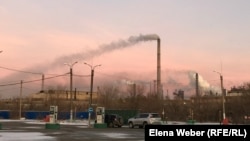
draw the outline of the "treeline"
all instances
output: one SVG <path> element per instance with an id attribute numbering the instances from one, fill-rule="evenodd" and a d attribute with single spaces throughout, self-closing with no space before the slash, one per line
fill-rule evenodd
<path id="1" fill-rule="evenodd" d="M 164 120 L 181 121 L 186 121 L 190 119 L 195 120 L 201 122 L 221 122 L 222 117 L 223 113 L 222 108 L 222 97 L 219 95 L 194 96 L 189 99 L 180 99 L 178 98 L 170 99 L 167 97 L 160 96 L 152 92 L 147 92 L 145 87 L 142 85 L 132 85 L 125 88 L 119 88 L 118 86 L 114 86 L 110 84 L 107 84 L 98 88 L 97 97 L 96 99 L 93 99 L 94 108 L 97 106 L 105 107 L 106 109 L 123 110 L 136 110 L 142 112 L 157 112 L 161 114 Z M 228 91 L 228 93 L 237 93 L 242 94 L 237 96 L 225 96 L 225 113 L 227 118 L 233 123 L 238 124 L 248 122 L 250 119 L 250 83 L 247 83 L 241 86 L 235 87 Z M 27 98 L 22 99 L 22 111 L 28 111 L 32 110 L 37 111 L 48 111 L 50 105 L 57 105 L 60 112 L 61 111 L 70 111 L 70 103 L 69 99 L 65 100 L 60 99 L 51 96 L 48 100 L 33 100 L 27 97 Z M 20 109 L 20 99 L 16 98 L 9 101 L 1 101 L 0 104 L 1 110 L 12 110 L 12 117 L 18 117 Z M 87 111 L 89 105 L 88 101 L 73 100 L 73 107 L 74 111 Z"/>

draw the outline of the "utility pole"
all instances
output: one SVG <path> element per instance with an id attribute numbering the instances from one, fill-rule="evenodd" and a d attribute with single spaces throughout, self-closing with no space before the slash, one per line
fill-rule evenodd
<path id="1" fill-rule="evenodd" d="M 19 119 L 23 118 L 22 117 L 21 112 L 22 114 L 22 86 L 23 82 L 21 79 L 20 85 L 20 89 L 19 102 Z"/>
<path id="2" fill-rule="evenodd" d="M 223 114 L 223 121 L 226 117 L 225 110 L 225 96 L 223 84 L 223 77 L 224 76 L 220 75 L 221 85 L 222 96 L 222 100 L 223 104 L 222 103 L 223 108 L 222 106 Z"/>
<path id="3" fill-rule="evenodd" d="M 72 91 L 73 87 L 73 67 L 77 62 L 78 61 L 75 62 L 71 64 L 65 63 L 66 66 L 67 64 L 70 68 L 70 122 L 74 121 L 73 120 L 73 108 L 72 101 L 72 97 L 73 91 L 72 93 L 73 89 Z"/>
<path id="4" fill-rule="evenodd" d="M 84 64 L 89 66 L 91 69 L 91 75 L 90 90 L 90 97 L 89 104 L 89 108 L 92 108 L 92 100 L 93 86 L 94 73 L 94 69 L 99 66 L 102 66 L 100 64 L 98 65 L 93 66 L 85 62 Z M 90 128 L 90 121 L 91 115 L 89 110 L 88 113 L 89 111 L 88 120 L 88 125 Z"/>
<path id="5" fill-rule="evenodd" d="M 221 87 L 222 101 L 222 107 L 223 121 L 226 117 L 225 110 L 225 96 L 223 82 L 223 78 L 222 74 L 216 71 L 213 71 L 219 74 L 220 76 Z"/>
<path id="6" fill-rule="evenodd" d="M 91 80 L 90 93 L 90 108 L 92 105 L 92 99 L 93 87 L 93 83 L 94 73 L 94 69 L 91 69 Z"/>
<path id="7" fill-rule="evenodd" d="M 42 74 L 42 81 L 41 92 L 44 92 L 44 74 Z"/>

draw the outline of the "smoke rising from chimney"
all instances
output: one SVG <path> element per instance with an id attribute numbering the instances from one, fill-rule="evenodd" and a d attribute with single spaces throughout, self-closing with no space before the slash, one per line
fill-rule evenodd
<path id="1" fill-rule="evenodd" d="M 53 65 L 56 65 L 61 64 L 67 62 L 73 62 L 77 60 L 79 61 L 95 57 L 105 53 L 107 53 L 115 50 L 124 48 L 132 46 L 140 42 L 144 42 L 148 41 L 155 40 L 159 39 L 159 36 L 155 34 L 146 34 L 148 35 L 131 36 L 127 39 L 125 40 L 121 40 L 107 44 L 100 45 L 97 49 L 88 51 L 86 52 L 82 52 L 75 54 L 70 55 L 68 56 L 64 56 L 59 58 L 54 61 Z"/>

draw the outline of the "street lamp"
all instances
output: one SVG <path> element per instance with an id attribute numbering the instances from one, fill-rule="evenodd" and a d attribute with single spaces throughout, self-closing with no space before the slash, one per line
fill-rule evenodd
<path id="1" fill-rule="evenodd" d="M 73 115 L 72 100 L 72 86 L 73 88 L 72 84 L 73 86 L 72 81 L 73 71 L 72 70 L 73 66 L 77 63 L 77 61 L 71 64 L 67 63 L 64 63 L 64 65 L 68 65 L 70 68 L 70 121 L 71 123 L 73 119 Z"/>
<path id="2" fill-rule="evenodd" d="M 94 71 L 94 70 L 96 67 L 101 66 L 100 64 L 98 65 L 93 66 L 85 62 L 84 63 L 84 64 L 89 66 L 91 69 L 91 78 L 90 91 L 90 95 L 89 108 L 93 107 L 92 106 L 92 100 L 93 86 Z M 90 127 L 90 113 L 89 111 L 88 123 L 89 121 L 88 125 L 89 124 Z"/>
<path id="3" fill-rule="evenodd" d="M 93 85 L 93 81 L 94 73 L 94 69 L 99 66 L 102 66 L 100 64 L 98 65 L 93 66 L 85 62 L 84 64 L 89 66 L 91 69 L 91 80 L 90 93 L 90 107 L 92 104 L 92 99 Z"/>
<path id="4" fill-rule="evenodd" d="M 223 81 L 223 77 L 221 73 L 216 71 L 213 71 L 219 74 L 220 76 L 221 86 L 222 100 L 222 107 L 223 117 L 223 121 L 226 117 L 225 110 L 225 101 L 224 92 Z"/>

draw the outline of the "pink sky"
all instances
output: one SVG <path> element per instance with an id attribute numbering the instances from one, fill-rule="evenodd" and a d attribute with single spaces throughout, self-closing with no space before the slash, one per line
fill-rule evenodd
<path id="1" fill-rule="evenodd" d="M 180 83 L 187 83 L 189 80 L 179 78 L 177 72 L 196 72 L 200 74 L 206 83 L 213 87 L 220 87 L 219 75 L 212 71 L 215 70 L 223 74 L 225 87 L 228 89 L 235 85 L 239 85 L 245 82 L 249 82 L 250 74 L 249 75 L 250 63 L 247 59 L 250 53 L 249 44 L 250 22 L 248 2 L 243 0 L 235 1 L 185 1 L 180 0 L 174 1 L 125 1 L 121 2 L 115 1 L 111 1 L 107 3 L 98 1 L 80 1 L 74 2 L 68 1 L 52 2 L 48 0 L 40 1 L 9 1 L 5 0 L 0 2 L 0 50 L 4 50 L 0 55 L 1 62 L 0 66 L 19 70 L 32 71 L 54 74 L 61 74 L 69 71 L 69 67 L 64 65 L 62 61 L 58 61 L 58 58 L 71 56 L 75 54 L 87 53 L 91 50 L 98 50 L 101 45 L 109 44 L 123 40 L 127 40 L 131 36 L 135 36 L 153 34 L 157 34 L 161 40 L 161 59 L 162 81 L 168 90 L 167 82 L 169 78 L 175 79 Z M 82 63 L 86 62 L 94 65 L 101 64 L 103 65 L 96 69 L 97 75 L 110 75 L 114 77 L 116 73 L 125 72 L 129 74 L 126 78 L 136 81 L 136 76 L 147 81 L 152 81 L 156 79 L 156 41 L 146 41 L 121 49 L 111 51 L 92 58 L 79 57 L 77 58 L 68 58 L 64 60 L 67 63 L 76 61 L 80 62 L 73 67 L 76 74 L 87 75 L 90 73 L 90 68 Z M 21 74 L 16 75 L 17 72 L 4 69 L 1 69 L 0 83 L 5 84 L 12 82 L 17 82 L 23 79 L 29 79 Z M 0 94 L 6 93 L 5 88 L 0 88 Z M 59 80 L 64 84 L 69 82 L 62 82 L 67 80 Z M 182 85 L 176 87 L 180 89 Z"/>

